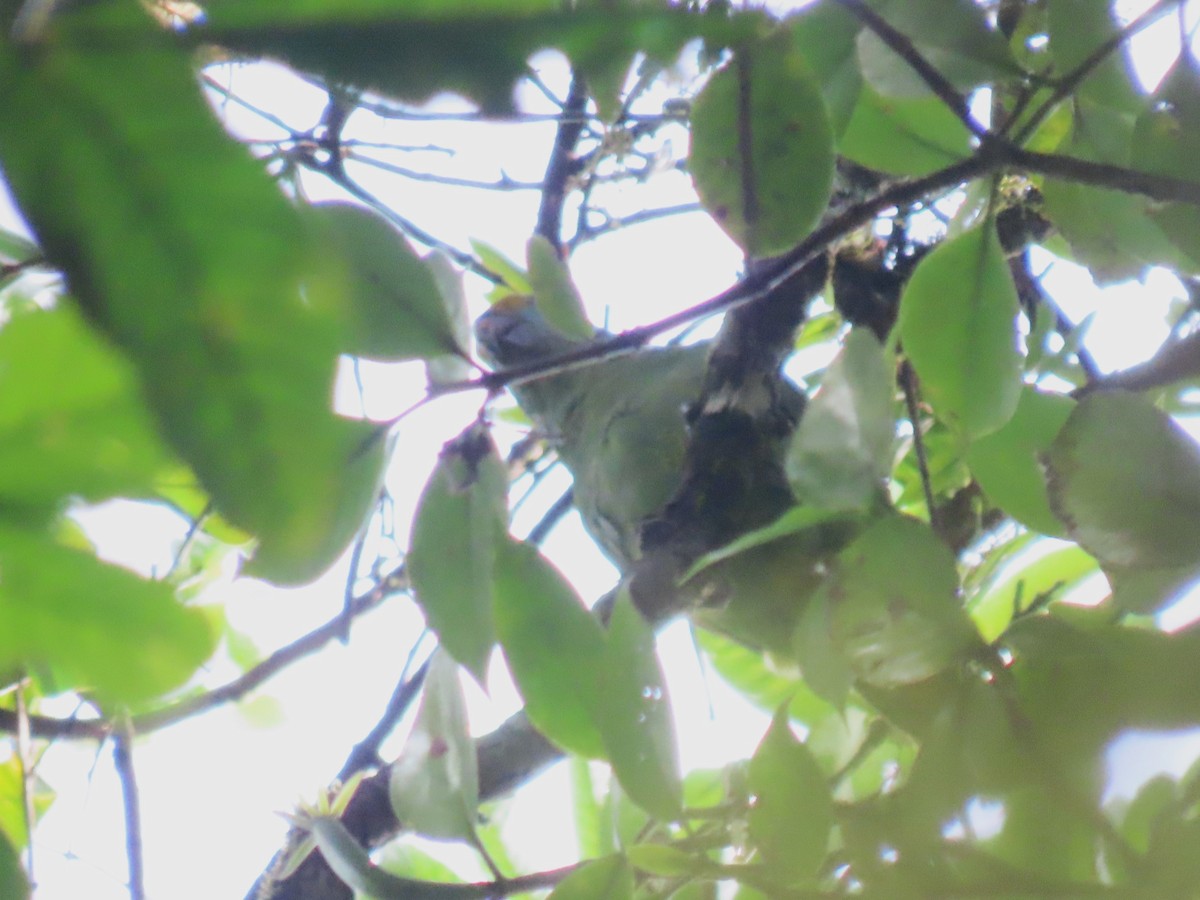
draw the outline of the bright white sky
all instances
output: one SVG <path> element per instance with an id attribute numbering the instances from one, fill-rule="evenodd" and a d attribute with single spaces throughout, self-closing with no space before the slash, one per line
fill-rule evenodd
<path id="1" fill-rule="evenodd" d="M 356 626 L 349 649 L 336 644 L 271 681 L 247 703 L 220 709 L 137 742 L 135 753 L 141 795 L 149 897 L 164 900 L 241 897 L 280 843 L 287 825 L 274 813 L 314 797 L 380 715 L 421 624 L 410 603 L 398 597 Z M 741 263 L 738 249 L 702 214 L 640 225 L 581 248 L 571 266 L 593 318 L 615 329 L 650 321 L 712 295 L 733 282 Z M 38 900 L 126 898 L 121 801 L 108 747 L 63 744 L 46 755 L 42 773 L 60 795 L 36 833 Z M 454 190 L 359 167 L 351 173 L 364 187 L 439 238 L 462 249 L 479 237 L 520 261 L 536 212 L 537 194 Z M 1101 292 L 1071 264 L 1052 263 L 1045 283 L 1076 322 L 1095 312 L 1088 344 L 1104 369 L 1120 368 L 1145 359 L 1167 334 L 1161 316 L 1184 294 L 1176 279 L 1162 272 Z M 365 140 L 454 147 L 457 155 L 417 154 L 403 163 L 415 169 L 427 164 L 462 177 L 493 180 L 503 171 L 518 180 L 540 180 L 553 133 L 552 124 L 480 125 L 387 122 L 357 113 L 347 134 Z M 751 753 L 767 721 L 698 667 L 685 629 L 675 626 L 662 635 L 684 768 L 713 766 Z M 230 619 L 268 652 L 332 617 L 341 608 L 347 565 L 345 561 L 304 589 L 285 591 L 232 575 L 211 589 L 211 600 L 226 603 Z M 474 416 L 482 397 L 455 395 L 420 410 L 399 424 L 397 457 L 387 482 L 396 503 L 398 539 L 403 547 L 413 504 L 442 443 Z M 103 556 L 147 574 L 165 571 L 187 524 L 162 509 L 109 504 L 79 513 Z M 576 846 L 565 803 L 566 773 L 560 766 L 526 789 L 507 819 L 512 833 L 536 836 L 515 844 L 520 863 L 540 869 L 572 861 Z M 326 97 L 278 66 L 262 65 L 225 74 L 239 95 L 302 129 L 315 123 Z M 411 405 L 424 391 L 420 367 L 364 364 L 365 397 L 360 401 L 347 369 L 336 400 L 345 412 L 386 419 Z M 590 600 L 610 586 L 615 574 L 572 517 L 547 540 L 545 551 Z M 1111 756 L 1126 793 L 1156 765 L 1178 771 L 1200 753 L 1200 738 L 1183 747 L 1157 751 L 1148 765 L 1144 744 L 1124 742 Z M 478 733 L 490 730 L 515 708 L 516 700 L 498 663 L 491 681 L 491 700 L 472 687 L 472 724 Z M 1174 23 L 1141 34 L 1135 51 L 1146 81 L 1155 82 L 1173 55 Z M 611 210 L 626 204 L 668 205 L 695 200 L 687 179 L 673 174 L 659 179 L 655 192 L 609 196 Z M 234 133 L 258 139 L 281 136 L 273 126 L 229 104 L 220 108 Z M 544 80 L 562 95 L 568 77 L 562 58 L 547 53 L 534 60 Z M 534 89 L 518 95 L 527 111 L 555 111 Z M 343 196 L 318 178 L 306 183 L 314 199 Z M 230 667 L 213 666 L 204 681 L 214 686 L 238 674 Z M 517 528 L 527 528 L 541 514 L 536 505 L 518 517 Z M 467 279 L 477 313 L 483 306 L 480 281 Z M 1149 0 L 1130 0 L 1121 10 L 1133 15 Z M 460 108 L 460 101 L 444 97 L 438 108 Z M 14 221 L 0 203 L 0 226 Z M 197 866 L 198 859 L 223 861 L 221 866 Z"/>

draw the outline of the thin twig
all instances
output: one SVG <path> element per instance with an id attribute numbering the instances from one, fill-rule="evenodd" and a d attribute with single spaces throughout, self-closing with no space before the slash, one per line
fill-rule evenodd
<path id="1" fill-rule="evenodd" d="M 577 72 L 573 74 L 567 98 L 562 107 L 564 116 L 559 122 L 553 146 L 543 179 L 542 194 L 534 233 L 543 237 L 557 250 L 561 250 L 561 223 L 563 206 L 570 181 L 579 170 L 579 162 L 575 157 L 575 150 L 583 130 L 583 124 L 574 120 L 586 108 L 587 100 L 586 86 L 581 76 Z"/>
<path id="2" fill-rule="evenodd" d="M 916 48 L 912 40 L 896 29 L 862 0 L 835 0 L 854 15 L 913 70 L 929 88 L 962 122 L 976 137 L 985 142 L 992 137 L 991 133 L 973 118 L 966 99 Z"/>
<path id="3" fill-rule="evenodd" d="M 392 732 L 420 692 L 428 671 L 429 659 L 425 660 L 417 670 L 410 675 L 409 668 L 421 643 L 419 638 L 409 655 L 396 686 L 391 695 L 380 718 L 364 738 L 355 744 L 337 776 L 338 781 L 344 783 L 357 772 L 376 767 L 382 764 L 379 749 L 383 742 Z"/>
<path id="4" fill-rule="evenodd" d="M 340 610 L 336 616 L 294 641 L 280 648 L 254 667 L 226 684 L 205 693 L 184 699 L 167 707 L 130 717 L 130 725 L 137 734 L 145 734 L 161 729 L 228 702 L 238 700 L 299 660 L 316 653 L 331 641 L 341 637 L 344 615 Z M 84 719 L 30 715 L 29 722 L 31 733 L 39 738 L 106 739 L 113 731 L 113 722 L 106 718 Z M 354 600 L 353 611 L 356 617 L 376 607 L 386 598 L 407 588 L 405 569 L 401 567 L 375 584 L 368 593 Z M 0 731 L 13 732 L 18 726 L 16 714 L 10 710 L 0 709 Z"/>
<path id="5" fill-rule="evenodd" d="M 1166 0 L 1160 0 L 1102 43 L 1074 69 L 1059 80 L 1056 88 L 1011 138 L 1016 145 L 1022 145 L 1061 101 L 1069 97 L 1092 72 L 1119 47 L 1136 33 L 1156 20 L 1165 10 Z M 1009 123 L 1016 124 L 1015 116 Z"/>
<path id="6" fill-rule="evenodd" d="M 494 181 L 486 181 L 432 173 L 411 169 L 357 153 L 351 153 L 346 160 L 366 165 L 415 181 L 439 184 L 447 186 L 483 190 L 506 192 L 542 190 L 542 182 L 528 182 L 516 180 L 502 172 L 499 178 Z"/>
<path id="7" fill-rule="evenodd" d="M 567 489 L 557 499 L 530 531 L 526 539 L 530 543 L 534 545 L 542 545 L 549 533 L 570 510 L 574 502 L 573 489 Z"/>
<path id="8" fill-rule="evenodd" d="M 907 412 L 911 423 L 913 435 L 913 445 L 930 523 L 934 532 L 940 534 L 939 525 L 939 512 L 936 504 L 920 420 L 919 402 L 917 394 L 916 377 L 910 363 L 906 359 L 901 364 L 899 381 L 904 394 Z"/>
<path id="9" fill-rule="evenodd" d="M 130 900 L 145 900 L 142 834 L 137 782 L 132 755 L 132 744 L 134 733 L 128 717 L 124 717 L 113 731 L 113 751 L 114 765 L 121 786 L 125 828 L 125 840 L 128 869 L 128 884 Z"/>

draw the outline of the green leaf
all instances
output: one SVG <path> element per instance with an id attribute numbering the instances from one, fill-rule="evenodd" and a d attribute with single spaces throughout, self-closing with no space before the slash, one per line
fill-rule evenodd
<path id="1" fill-rule="evenodd" d="M 808 405 L 789 444 L 785 464 L 789 481 L 800 502 L 834 510 L 865 510 L 879 495 L 892 464 L 895 427 L 894 412 L 894 363 L 890 363 L 877 339 L 866 329 L 854 329 L 848 336 L 843 350 L 826 369 L 820 388 Z"/>
<path id="2" fill-rule="evenodd" d="M 595 719 L 615 775 L 622 788 L 636 803 L 658 819 L 673 820 L 679 816 L 682 801 L 679 768 L 669 699 L 656 652 L 653 631 L 624 591 L 615 605 L 606 638 L 603 665 L 598 674 L 593 706 Z"/>
<path id="3" fill-rule="evenodd" d="M 443 251 L 436 250 L 425 257 L 424 262 L 440 294 L 442 305 L 447 314 L 456 348 L 465 348 L 471 345 L 471 328 L 462 280 L 462 272 Z M 474 365 L 459 349 L 454 352 L 433 357 L 426 361 L 427 378 L 432 386 L 454 383 L 469 378 L 473 371 Z"/>
<path id="4" fill-rule="evenodd" d="M 832 802 L 826 778 L 806 746 L 795 738 L 788 724 L 786 711 L 781 708 L 749 763 L 748 784 L 753 799 L 748 819 L 750 837 L 771 869 L 779 871 L 788 879 L 814 879 L 828 852 L 831 829 L 834 823 Z"/>
<path id="5" fill-rule="evenodd" d="M 705 871 L 709 866 L 706 860 L 669 845 L 644 843 L 632 846 L 627 849 L 628 859 L 634 868 L 651 875 L 674 878 L 693 875 Z"/>
<path id="6" fill-rule="evenodd" d="M 507 533 L 507 473 L 485 426 L 475 422 L 443 448 L 437 464 L 417 504 L 407 564 L 416 599 L 443 647 L 482 683 L 495 639 L 493 611 L 493 579 L 499 545 Z"/>
<path id="7" fill-rule="evenodd" d="M 94 501 L 122 494 L 147 496 L 171 459 L 140 396 L 132 366 L 84 324 L 73 307 L 21 314 L 0 329 L 0 497 L 6 505 L 52 507 L 72 494 Z"/>
<path id="8" fill-rule="evenodd" d="M 961 93 L 968 94 L 976 87 L 1004 76 L 1017 74 L 1017 68 L 1003 36 L 989 26 L 984 9 L 969 0 L 885 0 L 877 9 L 893 27 L 912 41 L 913 48 Z M 931 96 L 931 89 L 912 67 L 892 50 L 871 29 L 863 29 L 857 40 L 858 55 L 866 81 L 884 96 L 919 97 Z"/>
<path id="9" fill-rule="evenodd" d="M 934 98 L 885 98 L 867 85 L 863 85 L 851 117 L 838 143 L 838 151 L 855 163 L 892 175 L 922 176 L 967 158 L 971 151 L 971 135 L 965 126 L 941 101 Z"/>
<path id="10" fill-rule="evenodd" d="M 0 895 L 13 900 L 26 900 L 31 897 L 31 891 L 19 859 L 18 853 L 4 834 L 0 832 Z"/>
<path id="11" fill-rule="evenodd" d="M 1015 413 L 1010 421 L 997 430 L 974 441 L 968 446 L 966 458 L 972 472 L 990 501 L 1027 527 L 1051 536 L 1065 536 L 1065 527 L 1054 515 L 1050 507 L 1039 455 L 1048 449 L 1074 407 L 1074 402 L 1063 395 L 1042 393 L 1029 385 L 1022 389 Z"/>
<path id="12" fill-rule="evenodd" d="M 101 562 L 88 553 L 56 544 L 48 535 L 0 523 L 0 667 L 14 663 L 45 664 L 59 675 L 64 687 L 94 690 L 106 701 L 133 703 L 155 697 L 181 685 L 212 652 L 216 639 L 203 612 L 179 606 L 168 584 L 143 579 L 124 569 Z"/>
<path id="13" fill-rule="evenodd" d="M 302 209 L 319 245 L 341 265 L 346 279 L 345 305 L 341 311 L 345 322 L 345 353 L 385 361 L 427 358 L 449 353 L 464 354 L 433 276 L 404 239 L 385 219 L 365 207 L 345 202 L 327 202 Z"/>
<path id="14" fill-rule="evenodd" d="M 878 521 L 838 555 L 832 579 L 823 589 L 829 599 L 830 641 L 842 652 L 857 677 L 879 687 L 909 684 L 930 677 L 960 659 L 979 640 L 957 597 L 958 577 L 953 554 L 922 521 L 894 515 Z"/>
<path id="15" fill-rule="evenodd" d="M 16 198 L 52 264 L 63 269 L 73 294 L 92 321 L 128 353 L 165 436 L 196 471 L 228 519 L 256 534 L 281 557 L 302 561 L 321 544 L 341 493 L 338 475 L 354 449 L 356 434 L 329 409 L 335 361 L 335 323 L 319 312 L 325 304 L 305 301 L 299 288 L 308 268 L 307 296 L 340 289 L 332 280 L 313 277 L 310 250 L 298 216 L 256 161 L 221 130 L 196 81 L 192 59 L 137 5 L 97 3 L 56 15 L 52 39 L 33 50 L 0 41 L 0 80 L 5 86 L 5 103 L 0 109 L 0 160 Z"/>
<path id="16" fill-rule="evenodd" d="M 390 769 L 389 796 L 399 822 L 426 837 L 470 840 L 474 834 L 479 794 L 476 753 L 469 729 L 466 706 L 457 666 L 448 655 L 438 650 L 432 658 L 425 682 L 421 702 L 412 731 L 399 757 Z"/>
<path id="17" fill-rule="evenodd" d="M 1012 565 L 1012 571 L 988 584 L 968 601 L 967 608 L 985 642 L 992 642 L 1002 634 L 1016 615 L 1050 594 L 1061 596 L 1099 570 L 1095 558 L 1077 546 L 1066 546 L 1046 554 L 1033 561 L 1017 560 Z"/>
<path id="18" fill-rule="evenodd" d="M 853 14 L 835 4 L 811 4 L 786 19 L 795 48 L 818 78 L 828 111 L 835 136 L 840 137 L 847 125 L 857 102 L 863 79 L 857 61 L 855 39 L 859 31 L 859 22 Z"/>
<path id="19" fill-rule="evenodd" d="M 1200 447 L 1167 416 L 1137 396 L 1123 393 L 1096 393 L 1082 399 L 1045 456 L 1050 502 L 1057 516 L 1066 523 L 1070 536 L 1101 561 L 1106 570 L 1195 570 L 1200 563 Z M 1133 607 L 1139 612 L 1152 607 Z"/>
<path id="20" fill-rule="evenodd" d="M 569 337 L 588 341 L 595 336 L 595 329 L 586 314 L 581 297 L 571 278 L 569 269 L 548 240 L 540 235 L 534 235 L 527 244 L 528 275 L 537 308 L 550 325 Z"/>
<path id="21" fill-rule="evenodd" d="M 759 257 L 782 252 L 803 238 L 812 228 L 827 205 L 831 193 L 834 164 L 833 134 L 819 86 L 784 34 L 774 39 L 741 46 L 732 59 L 711 79 L 694 102 L 689 167 L 703 205 L 725 231 L 750 255 Z"/>
<path id="22" fill-rule="evenodd" d="M 26 783 L 32 792 L 32 804 L 36 822 L 54 802 L 56 793 L 37 771 L 31 773 L 28 782 L 19 756 L 14 753 L 0 763 L 0 841 L 7 839 L 13 847 L 19 850 L 28 846 L 29 840 L 28 825 L 25 806 Z M 0 886 L 5 883 L 0 877 Z"/>
<path id="23" fill-rule="evenodd" d="M 1091 0 L 1047 0 L 1046 25 L 1050 51 L 1058 78 L 1068 76 L 1087 60 L 1099 47 L 1117 33 L 1118 27 L 1112 16 L 1112 5 Z M 1077 89 L 1078 94 L 1090 101 L 1125 110 L 1136 110 L 1143 102 L 1132 82 L 1131 68 L 1124 46 L 1109 54 L 1093 69 Z"/>
<path id="24" fill-rule="evenodd" d="M 489 296 L 492 302 L 513 294 L 532 296 L 533 290 L 528 274 L 494 247 L 478 239 L 471 239 L 470 243 L 473 250 L 486 270 L 500 279 L 500 286 L 507 289 L 503 294 Z"/>
<path id="25" fill-rule="evenodd" d="M 1021 393 L 1021 361 L 1017 346 L 1016 324 L 1018 299 L 1005 256 L 991 224 L 947 240 L 930 252 L 917 266 L 902 295 L 898 327 L 904 350 L 921 380 L 922 391 L 937 413 L 969 438 L 977 438 L 1001 427 L 1013 416 Z"/>
<path id="26" fill-rule="evenodd" d="M 386 436 L 382 428 L 372 422 L 347 422 L 347 448 L 343 465 L 332 480 L 336 490 L 326 519 L 311 531 L 304 554 L 294 555 L 289 548 L 270 542 L 262 543 L 242 570 L 244 574 L 263 578 L 280 585 L 305 585 L 327 570 L 337 561 L 360 532 L 379 499 L 388 462 L 395 447 L 395 436 Z"/>
<path id="27" fill-rule="evenodd" d="M 624 856 L 616 854 L 589 861 L 574 871 L 559 883 L 546 900 L 630 900 L 633 896 L 633 874 Z"/>
<path id="28" fill-rule="evenodd" d="M 598 621 L 585 609 L 568 582 L 530 545 L 514 543 L 501 546 L 495 562 L 495 627 L 513 676 L 526 704 L 525 710 L 531 722 L 554 743 L 572 753 L 591 758 L 604 757 L 604 746 L 592 716 L 593 696 L 599 671 L 604 663 L 604 632 Z"/>
<path id="29" fill-rule="evenodd" d="M 578 837 L 580 856 L 584 858 L 601 856 L 614 852 L 616 848 L 613 834 L 611 801 L 606 791 L 602 800 L 597 798 L 595 779 L 592 774 L 592 764 L 589 760 L 573 755 L 567 761 L 572 784 L 571 805 L 576 833 Z"/>

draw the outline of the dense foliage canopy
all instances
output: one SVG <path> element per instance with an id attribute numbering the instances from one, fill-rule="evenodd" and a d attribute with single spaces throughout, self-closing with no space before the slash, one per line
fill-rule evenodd
<path id="1" fill-rule="evenodd" d="M 327 645 L 381 605 L 416 602 L 440 649 L 400 683 L 385 716 L 318 802 L 295 811 L 292 833 L 251 894 L 288 900 L 413 897 L 698 898 L 1200 896 L 1200 773 L 1149 781 L 1130 802 L 1105 802 L 1105 749 L 1125 730 L 1200 727 L 1200 626 L 1166 629 L 1159 614 L 1186 593 L 1200 569 L 1200 451 L 1179 423 L 1194 413 L 1200 366 L 1200 64 L 1191 48 L 1195 3 L 1158 0 L 1131 16 L 1101 0 L 818 0 L 784 15 L 718 1 L 376 0 L 44 3 L 0 0 L 0 171 L 30 232 L 0 231 L 0 724 L 13 751 L 0 762 L 0 897 L 27 893 L 22 857 L 53 794 L 36 765 L 56 740 L 112 740 L 126 792 L 130 896 L 143 896 L 133 740 L 245 695 L 294 661 Z M 379 148 L 352 135 L 365 115 L 420 120 L 425 101 L 451 91 L 475 104 L 462 123 L 522 120 L 513 87 L 538 80 L 528 60 L 549 48 L 570 63 L 542 180 L 473 185 L 536 192 L 526 259 L 514 261 L 482 241 L 456 248 L 422 228 L 419 210 L 378 202 L 355 175 Z M 576 248 L 685 208 L 604 209 L 608 185 L 648 185 L 685 172 L 703 209 L 744 253 L 743 276 L 729 288 L 616 334 L 596 330 L 570 274 Z M 408 546 L 389 556 L 385 470 L 405 452 L 396 424 L 334 413 L 334 376 L 353 359 L 425 365 L 427 406 L 474 391 L 480 413 L 425 473 Z M 773 717 L 753 755 L 718 770 L 681 772 L 655 628 L 685 616 L 707 667 Z M 1185 291 L 1161 348 L 1136 368 L 1104 373 L 1084 336 L 1042 284 L 1038 259 L 1077 263 L 1102 285 L 1169 271 Z M 206 581 L 232 552 L 245 557 L 240 576 L 288 586 L 310 582 L 351 553 L 345 613 L 271 656 L 249 654 Z M 579 862 L 543 873 L 516 868 L 487 814 L 540 769 L 566 756 L 572 765 Z M 325 112 L 311 125 L 270 141 L 231 136 L 212 109 L 240 100 L 213 72 L 264 59 L 289 66 L 327 94 Z M 192 524 L 170 570 L 148 579 L 96 556 L 77 511 L 115 497 L 169 507 Z M 570 468 L 584 525 L 622 571 L 622 583 L 601 598 L 549 563 L 538 546 L 569 507 L 565 496 L 518 539 L 509 513 L 559 461 Z M 500 652 L 525 705 L 495 732 L 472 738 L 461 683 L 486 680 Z M 417 833 L 475 847 L 493 875 L 471 883 L 410 845 L 383 867 L 367 852 Z M 1155 86 L 1140 82 L 1127 48 L 1139 33 L 1166 23 L 1182 49 Z M 720 313 L 725 321 L 707 345 L 652 347 L 687 326 Z M 380 760 L 380 743 L 412 707 L 411 733 L 398 760 Z M 495 305 L 472 336 L 468 296 L 481 282 Z M 346 199 L 310 203 L 303 186 L 323 177 Z M 220 687 L 203 676 L 213 659 L 242 671 Z"/>

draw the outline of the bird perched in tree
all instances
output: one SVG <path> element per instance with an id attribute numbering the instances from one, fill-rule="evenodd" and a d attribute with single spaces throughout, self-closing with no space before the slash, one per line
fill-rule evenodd
<path id="1" fill-rule="evenodd" d="M 551 441 L 574 478 L 574 497 L 586 529 L 623 573 L 641 556 L 640 531 L 643 522 L 662 508 L 681 485 L 688 435 L 685 417 L 687 407 L 699 397 L 705 373 L 707 346 L 693 345 L 639 350 L 514 386 L 513 393 L 524 410 Z M 546 320 L 530 297 L 511 297 L 496 304 L 477 321 L 475 329 L 482 357 L 498 369 L 537 362 L 585 347 L 588 341 L 574 339 L 557 330 Z"/>

